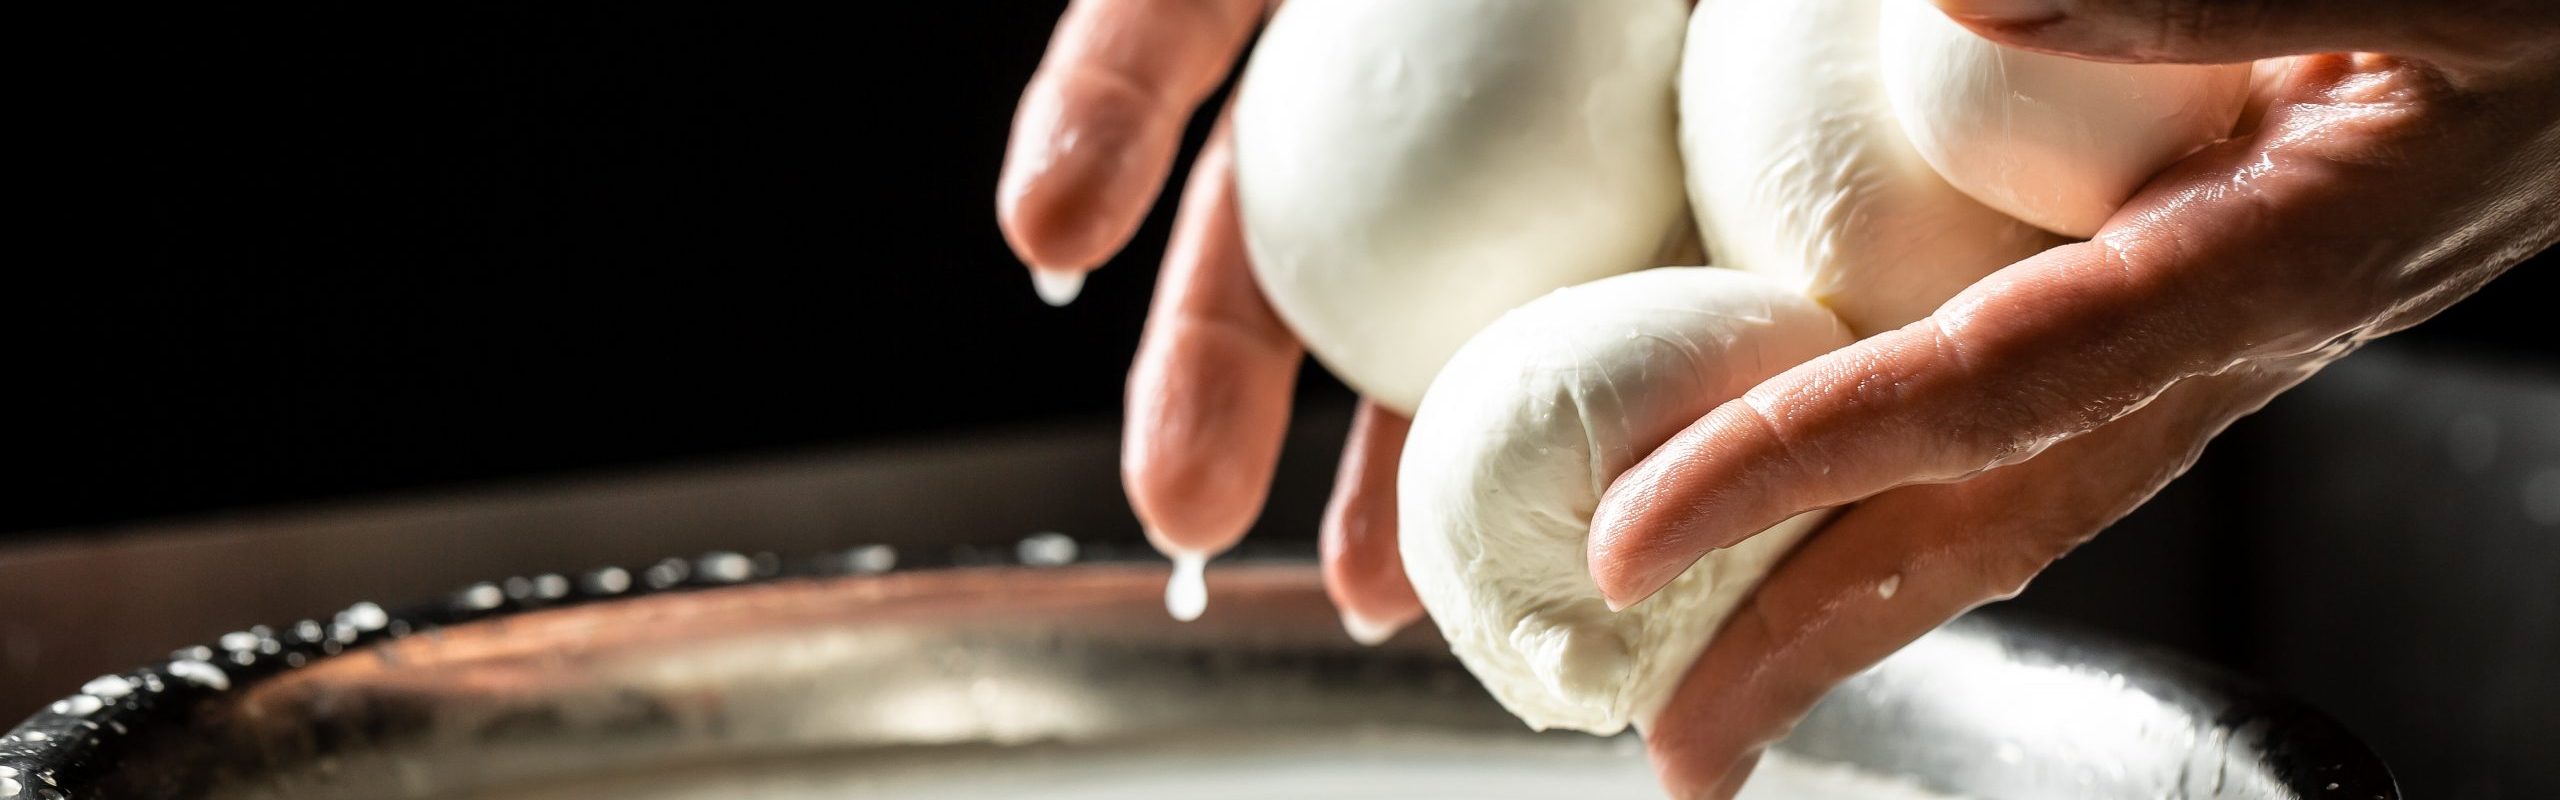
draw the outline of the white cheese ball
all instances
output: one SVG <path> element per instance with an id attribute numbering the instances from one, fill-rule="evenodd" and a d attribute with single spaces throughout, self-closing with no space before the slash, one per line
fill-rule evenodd
<path id="1" fill-rule="evenodd" d="M 1778 276 L 1829 307 L 1863 335 L 1896 328 L 1926 315 L 1981 277 L 2060 241 L 1970 199 L 1940 177 L 1906 139 L 1883 90 L 1876 40 L 1881 10 L 1878 0 L 1704 0 L 1690 23 L 1679 87 L 1681 140 L 1692 204 L 1715 264 Z"/>
<path id="2" fill-rule="evenodd" d="M 1279 10 L 1261 37 L 1234 102 L 1236 182 L 1246 242 L 1258 279 L 1274 307 L 1319 360 L 1359 392 L 1397 411 L 1411 412 L 1448 355 L 1496 315 L 1556 288 L 1642 268 L 1684 224 L 1672 91 L 1686 7 L 1678 0 L 1291 0 Z"/>
<path id="3" fill-rule="evenodd" d="M 1821 515 L 1801 516 L 1705 558 L 1650 599 L 1612 613 L 1586 567 L 1585 540 L 1600 496 L 1618 475 L 1711 409 L 1785 369 L 1849 343 L 1852 335 L 1833 315 L 1778 281 L 1734 269 L 1655 268 L 1555 292 L 1502 317 L 1467 343 L 1440 373 L 1416 416 L 1401 460 L 1398 496 L 1401 554 L 1416 591 L 1455 653 L 1505 707 L 1536 729 L 1559 727 L 1610 735 L 1631 723 L 1648 726 L 1722 621 Z"/>
<path id="4" fill-rule="evenodd" d="M 1888 0 L 1880 41 L 1886 90 L 1906 132 L 1927 162 L 1965 193 L 2000 211 L 2060 234 L 2088 238 L 2143 184 L 2178 159 L 2228 136 L 2243 109 L 2250 75 L 2250 65 L 2113 64 L 2024 51 L 1991 42 L 1958 25 L 1926 0 Z"/>

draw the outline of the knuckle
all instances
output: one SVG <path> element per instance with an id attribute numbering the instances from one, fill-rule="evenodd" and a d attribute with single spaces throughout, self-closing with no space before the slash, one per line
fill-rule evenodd
<path id="1" fill-rule="evenodd" d="M 2263 0 L 2240 0 L 2236 2 L 2209 0 L 2152 0 L 2148 8 L 2153 25 L 2146 45 L 2151 49 L 2145 55 L 2163 58 L 2190 51 L 2194 46 L 2208 40 L 2217 25 L 2236 12 L 2246 13 L 2250 8 L 2264 6 Z"/>
<path id="2" fill-rule="evenodd" d="M 1964 336 L 1932 317 L 1917 328 L 1931 352 L 1929 362 L 1936 366 L 1944 385 L 1952 387 L 1960 401 L 1947 405 L 1935 420 L 1922 420 L 1936 431 L 1937 446 L 1950 463 L 1961 465 L 1963 472 L 1938 477 L 1951 479 L 2026 459 L 2042 448 L 2057 430 L 2071 425 L 2065 421 L 2076 404 L 2038 373 L 2036 366 L 2013 357 L 1970 353 Z"/>
<path id="3" fill-rule="evenodd" d="M 1793 421 L 1798 418 L 1764 402 L 1758 402 L 1746 397 L 1745 402 L 1737 404 L 1745 429 L 1750 435 L 1759 439 L 1766 451 L 1764 456 L 1771 463 L 1792 466 L 1802 464 L 1803 460 L 1797 450 L 1796 441 L 1812 438 L 1812 432 L 1805 429 L 1804 425 Z"/>
<path id="4" fill-rule="evenodd" d="M 1985 549 L 1973 560 L 1967 575 L 1973 596 L 1987 602 L 2011 599 L 2024 592 L 2035 577 L 2089 537 L 2017 537 Z"/>

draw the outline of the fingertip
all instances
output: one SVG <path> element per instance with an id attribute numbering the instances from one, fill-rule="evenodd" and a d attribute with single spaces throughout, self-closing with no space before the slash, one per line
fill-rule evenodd
<path id="1" fill-rule="evenodd" d="M 1614 609 L 1635 605 L 1659 590 L 1705 554 L 1737 543 L 1761 529 L 1745 525 L 1751 516 L 1766 513 L 1758 496 L 1744 488 L 1760 484 L 1762 475 L 1772 471 L 1769 454 L 1783 456 L 1784 448 L 1770 445 L 1772 434 L 1733 411 L 1739 400 L 1711 412 L 1613 480 L 1596 505 L 1586 546 L 1587 567 Z"/>
<path id="2" fill-rule="evenodd" d="M 1015 255 L 1036 271 L 1076 272 L 1097 268 L 1125 246 L 1152 207 L 1170 170 L 1181 131 L 1103 98 L 1080 98 L 1073 109 L 1060 89 L 1035 83 L 1021 106 L 998 180 L 997 213 L 1000 230 Z"/>
<path id="3" fill-rule="evenodd" d="M 1727 800 L 1739 789 L 1740 781 L 1733 780 L 1737 766 L 1747 775 L 1749 767 L 1746 762 L 1756 763 L 1756 754 L 1737 760 L 1731 756 L 1706 750 L 1699 741 L 1658 730 L 1645 731 L 1647 751 L 1657 779 L 1668 796 L 1682 800 Z"/>
<path id="4" fill-rule="evenodd" d="M 1329 499 L 1319 529 L 1320 564 L 1327 593 L 1341 613 L 1346 631 L 1364 644 L 1377 643 L 1424 616 L 1424 610 L 1402 566 L 1397 516 L 1396 473 L 1410 421 L 1372 401 L 1364 401 L 1356 412 L 1342 452 L 1333 493 Z"/>
<path id="5" fill-rule="evenodd" d="M 1688 562 L 1658 563 L 1621 558 L 1604 555 L 1593 560 L 1588 566 L 1609 610 L 1618 613 L 1643 602 L 1659 591 L 1686 569 Z"/>
<path id="6" fill-rule="evenodd" d="M 1123 484 L 1149 543 L 1167 558 L 1210 557 L 1229 551 L 1241 541 L 1261 511 L 1269 478 L 1268 472 L 1223 476 L 1213 481 L 1183 467 L 1206 454 L 1186 451 L 1156 456 L 1130 465 L 1124 456 Z"/>
<path id="7" fill-rule="evenodd" d="M 1617 554 L 1631 531 L 1626 521 L 1630 513 L 1617 485 L 1613 484 L 1601 497 L 1594 513 L 1585 543 L 1586 568 L 1599 588 L 1608 607 L 1613 612 L 1622 610 L 1633 602 L 1631 596 L 1638 591 L 1627 572 L 1626 566 Z"/>
<path id="8" fill-rule="evenodd" d="M 1668 582 L 1667 578 L 1656 580 L 1649 570 L 1607 550 L 1599 550 L 1588 554 L 1586 566 L 1600 591 L 1605 604 L 1611 612 L 1623 611 L 1647 599 Z"/>
<path id="9" fill-rule="evenodd" d="M 1739 795 L 1763 758 L 1763 751 L 1755 750 L 1743 756 L 1725 770 L 1725 776 L 1716 787 L 1703 796 L 1712 800 L 1729 800 Z"/>
<path id="10" fill-rule="evenodd" d="M 1347 553 L 1335 548 L 1328 548 L 1321 568 L 1328 595 L 1342 615 L 1346 629 L 1357 639 L 1365 634 L 1380 640 L 1423 616 L 1422 604 L 1402 570 L 1400 555 L 1390 550 L 1384 553 L 1366 552 Z"/>
<path id="11" fill-rule="evenodd" d="M 1980 37 L 2006 46 L 2040 52 L 2055 53 L 2073 46 L 2086 47 L 2087 27 L 2071 16 L 2058 0 L 1931 0 L 1948 20 Z"/>
<path id="12" fill-rule="evenodd" d="M 1241 536 L 1203 535 L 1200 529 L 1169 528 L 1148 525 L 1142 527 L 1145 538 L 1159 554 L 1178 563 L 1187 560 L 1206 560 L 1217 556 L 1232 548 Z"/>
<path id="13" fill-rule="evenodd" d="M 1323 575 L 1329 597 L 1338 610 L 1345 632 L 1364 646 L 1379 644 L 1421 619 L 1425 613 L 1419 599 L 1401 570 L 1400 558 L 1383 566 L 1370 559 L 1345 559 L 1335 555 L 1324 562 Z"/>
<path id="14" fill-rule="evenodd" d="M 1648 757 L 1663 788 L 1673 797 L 1726 800 L 1738 793 L 1773 739 L 1737 728 L 1731 713 L 1733 707 L 1714 698 L 1695 696 L 1698 673 L 1704 666 L 1704 658 L 1692 668 L 1669 707 L 1642 729 Z"/>
<path id="15" fill-rule="evenodd" d="M 1380 619 L 1374 618 L 1346 606 L 1340 612 L 1340 621 L 1348 636 L 1355 642 L 1364 646 L 1377 646 L 1389 641 L 1395 634 L 1411 623 L 1413 619 Z"/>
<path id="16" fill-rule="evenodd" d="M 2000 26 L 2032 25 L 2057 21 L 2063 17 L 2064 11 L 2060 0 L 1932 0 L 1940 11 L 1957 21 L 1981 25 Z"/>
<path id="17" fill-rule="evenodd" d="M 1684 560 L 1667 551 L 1666 542 L 1645 522 L 1647 501 L 1633 498 L 1636 492 L 1620 492 L 1614 487 L 1602 497 L 1586 542 L 1586 567 L 1611 611 L 1621 611 L 1650 597 L 1679 574 L 1694 557 Z"/>

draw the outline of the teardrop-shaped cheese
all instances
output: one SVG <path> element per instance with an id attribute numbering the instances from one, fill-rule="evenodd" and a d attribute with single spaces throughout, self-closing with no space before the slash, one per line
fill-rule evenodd
<path id="1" fill-rule="evenodd" d="M 1450 352 L 1501 313 L 1556 288 L 1642 268 L 1685 226 L 1671 94 L 1686 6 L 1681 0 L 1291 0 L 1278 11 L 1257 45 L 1234 106 L 1238 198 L 1250 257 L 1271 304 L 1320 360 L 1361 394 L 1410 413 Z"/>
<path id="2" fill-rule="evenodd" d="M 1648 725 L 1718 626 L 1782 554 L 1824 515 L 1799 516 L 1734 547 L 1709 554 L 1654 597 L 1622 611 L 1611 612 L 1586 567 L 1585 542 L 1600 497 L 1617 476 L 1700 416 L 1776 373 L 1849 343 L 1851 334 L 1833 315 L 1776 280 L 1737 270 L 1691 267 L 1644 270 L 1558 291 L 1505 315 L 1468 342 L 1442 371 L 1414 419 L 1400 466 L 1398 501 L 1401 555 L 1415 589 L 1456 654 L 1505 707 L 1531 725 L 1613 733 L 1632 723 Z"/>
<path id="3" fill-rule="evenodd" d="M 1704 0 L 1691 21 L 1680 82 L 1681 142 L 1693 206 L 1715 264 L 1777 275 L 1831 308 L 1862 335 L 1898 327 L 1927 314 L 1984 275 L 2060 241 L 1968 198 L 1940 177 L 1911 145 L 1885 96 L 1877 47 L 1880 0 Z"/>
<path id="4" fill-rule="evenodd" d="M 2176 160 L 2228 136 L 2242 111 L 2249 85 L 2250 65 L 2110 64 L 2020 50 L 1991 42 L 1958 25 L 1927 0 L 1889 0 L 1878 42 L 1883 54 L 1885 87 L 1903 128 L 1924 159 L 1959 189 L 1997 210 L 2075 239 L 2090 237 L 2143 184 Z"/>

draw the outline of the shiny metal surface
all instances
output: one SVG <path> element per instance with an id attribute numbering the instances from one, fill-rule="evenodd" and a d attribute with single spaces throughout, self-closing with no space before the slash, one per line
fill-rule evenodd
<path id="1" fill-rule="evenodd" d="M 1310 565 L 1288 560 L 1215 567 L 1209 617 L 1186 625 L 1164 616 L 1161 565 L 1122 563 L 931 568 L 885 574 L 761 580 L 777 567 L 726 554 L 686 563 L 684 574 L 623 574 L 637 593 L 653 582 L 709 587 L 625 597 L 605 573 L 486 584 L 384 619 L 360 608 L 305 630 L 247 634 L 182 657 L 230 667 L 217 688 L 197 669 L 132 672 L 133 691 L 95 708 L 61 704 L 27 721 L 0 750 L 26 797 L 459 798 L 510 786 L 579 787 L 673 766 L 756 771 L 810 756 L 857 758 L 949 750 L 1000 768 L 1009 752 L 1061 753 L 1215 737 L 1245 741 L 1352 733 L 1592 745 L 1588 736 L 1529 733 L 1492 703 L 1427 631 L 1409 632 L 1378 650 L 1354 646 L 1340 631 Z M 2388 773 L 2366 749 L 2319 714 L 2168 659 L 2013 621 L 1975 617 L 1944 629 L 1833 695 L 1781 749 L 1900 775 L 1933 789 L 1983 798 L 2397 798 Z M 881 552 L 841 555 L 844 572 L 878 571 Z M 1020 556 L 1033 564 L 1069 560 L 1027 545 Z M 344 639 L 343 653 L 279 661 Z"/>

